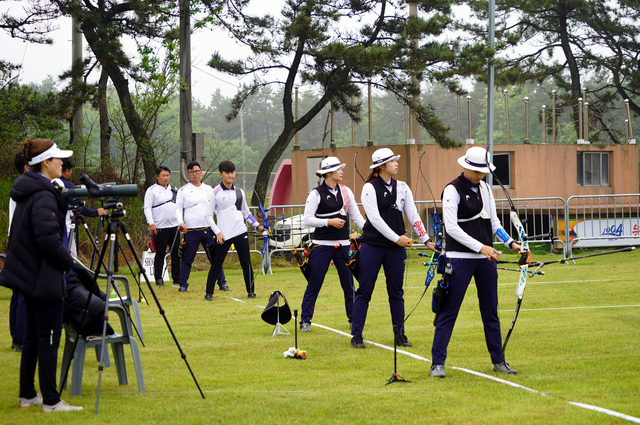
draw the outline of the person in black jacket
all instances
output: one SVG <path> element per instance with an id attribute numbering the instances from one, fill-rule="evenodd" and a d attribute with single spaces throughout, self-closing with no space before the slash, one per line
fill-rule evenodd
<path id="1" fill-rule="evenodd" d="M 51 183 L 53 179 L 60 177 L 62 170 L 62 158 L 72 156 L 72 151 L 61 150 L 49 139 L 25 139 L 23 154 L 30 168 L 13 183 L 10 195 L 17 203 L 12 223 L 5 265 L 0 276 L 0 284 L 23 293 L 26 309 L 27 332 L 21 358 L 19 404 L 22 409 L 42 404 L 42 412 L 81 410 L 82 407 L 70 406 L 59 398 L 56 385 L 57 352 L 61 335 L 65 288 L 64 274 L 73 266 L 73 259 L 63 243 L 65 228 L 64 220 L 69 199 Z M 35 389 L 34 380 L 37 364 L 39 371 L 39 382 L 42 395 L 38 395 Z"/>
<path id="2" fill-rule="evenodd" d="M 104 322 L 105 303 L 107 302 L 107 295 L 99 289 L 98 285 L 93 285 L 93 272 L 79 264 L 75 263 L 72 268 L 67 274 L 66 279 L 66 295 L 64 301 L 63 323 L 71 322 L 78 330 L 78 334 L 83 336 L 92 335 L 102 335 Z M 113 335 L 114 331 L 111 325 L 107 323 L 106 335 Z M 90 297 L 90 300 L 86 314 L 84 310 Z"/>
<path id="3" fill-rule="evenodd" d="M 61 179 L 66 189 L 74 189 L 75 185 L 69 180 L 76 162 L 71 158 L 64 158 L 62 161 L 62 170 Z M 69 205 L 76 207 L 82 204 L 81 215 L 87 217 L 94 217 L 103 216 L 108 213 L 104 208 L 92 209 L 84 205 L 80 199 L 70 199 Z M 69 251 L 74 258 L 77 258 L 77 246 L 78 246 L 80 226 L 76 226 L 73 239 L 69 240 Z M 66 217 L 66 231 L 69 235 L 74 219 L 72 211 L 68 211 Z"/>

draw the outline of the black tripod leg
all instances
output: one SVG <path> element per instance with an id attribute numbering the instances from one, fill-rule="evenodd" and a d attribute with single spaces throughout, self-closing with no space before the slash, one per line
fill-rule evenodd
<path id="1" fill-rule="evenodd" d="M 133 329 L 138 337 L 144 348 L 145 346 L 144 341 L 137 328 L 135 325 L 135 321 L 131 320 L 131 317 L 129 309 L 125 305 L 121 295 L 116 285 L 113 285 L 114 289 L 119 299 L 125 313 L 129 319 Z M 100 252 L 97 246 L 94 241 L 90 231 L 86 223 L 86 219 L 82 215 L 78 215 L 77 220 L 81 221 L 86 231 L 89 238 L 92 242 L 94 246 L 94 252 Z M 103 267 L 107 270 L 107 266 L 105 265 L 103 260 L 103 256 L 100 256 L 100 261 Z M 127 264 L 135 280 L 135 275 L 127 259 Z M 121 244 L 118 245 L 126 261 L 123 249 Z M 92 289 L 92 293 L 95 288 L 96 282 L 97 279 L 94 279 L 94 284 Z M 107 293 L 107 298 L 106 302 L 109 302 L 110 293 Z M 139 284 L 138 285 L 140 291 L 142 291 Z M 135 283 L 138 283 L 137 279 Z"/>
<path id="2" fill-rule="evenodd" d="M 126 229 L 125 223 L 120 223 L 121 227 L 125 234 L 127 242 L 131 251 L 133 254 L 136 262 L 142 273 L 155 302 L 175 343 L 177 348 L 189 371 L 203 399 L 205 398 L 204 394 L 187 360 L 187 356 L 182 349 L 172 328 L 166 316 L 165 311 L 162 307 L 153 287 L 150 282 L 145 270 Z"/>
<path id="3" fill-rule="evenodd" d="M 111 221 L 109 228 L 109 235 L 108 239 L 110 242 L 108 268 L 106 271 L 107 277 L 107 282 L 106 293 L 109 297 L 112 282 L 114 258 L 116 253 L 117 235 L 118 222 Z M 108 314 L 109 304 L 108 299 L 105 303 L 104 319 L 101 343 L 101 348 L 100 359 L 98 368 L 99 374 L 96 399 L 95 416 L 98 412 L 101 384 L 102 372 L 104 368 L 104 359 L 106 347 L 106 334 L 108 322 Z"/>
<path id="4" fill-rule="evenodd" d="M 108 236 L 105 240 L 103 248 L 99 258 L 98 267 L 94 275 L 90 293 L 83 310 L 83 313 L 78 330 L 80 330 L 84 324 L 88 311 L 91 299 L 92 294 L 94 293 L 97 282 L 99 272 L 100 268 L 99 264 L 104 264 L 104 257 L 106 253 L 106 249 L 108 245 L 109 240 Z M 69 368 L 71 364 L 70 361 L 66 368 L 61 370 L 61 374 L 59 394 L 61 395 L 64 387 L 68 378 Z M 73 344 L 73 348 L 71 352 L 72 358 L 73 361 L 73 355 L 77 346 L 78 340 L 77 337 Z M 108 303 L 108 297 L 106 302 Z"/>
<path id="5" fill-rule="evenodd" d="M 124 250 L 121 244 L 119 244 L 119 248 L 126 263 L 128 267 L 132 274 L 133 278 L 137 285 L 139 290 L 139 294 L 144 298 L 147 304 L 148 305 L 149 305 L 148 301 L 147 301 L 139 281 L 134 272 L 131 266 L 131 265 L 126 257 Z M 142 300 L 140 299 L 137 301 L 139 302 Z M 122 223 L 119 224 L 123 225 Z"/>

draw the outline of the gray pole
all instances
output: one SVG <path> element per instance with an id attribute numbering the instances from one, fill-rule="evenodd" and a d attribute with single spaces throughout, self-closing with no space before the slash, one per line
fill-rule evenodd
<path id="1" fill-rule="evenodd" d="M 488 67 L 487 107 L 487 148 L 490 160 L 493 161 L 493 137 L 494 115 L 494 86 L 495 82 L 493 60 L 489 58 Z M 495 0 L 489 0 L 489 8 L 488 43 L 490 48 L 494 48 L 495 30 Z M 487 184 L 491 187 L 493 183 L 492 174 L 488 173 L 486 177 Z"/>
<path id="2" fill-rule="evenodd" d="M 240 134 L 241 138 L 242 158 L 242 164 L 241 168 L 242 174 L 242 187 L 246 196 L 246 179 L 245 156 L 245 147 L 244 128 L 243 119 L 244 111 L 241 105 L 240 112 L 240 122 L 241 130 Z"/>
<path id="3" fill-rule="evenodd" d="M 409 130 L 409 139 L 413 139 L 413 143 L 418 144 L 422 144 L 422 127 L 418 122 L 415 114 L 411 108 L 408 108 Z M 418 18 L 418 9 L 416 3 L 409 3 L 409 13 L 410 17 Z M 410 78 L 411 83 L 420 87 L 420 83 L 417 77 L 412 74 Z M 421 96 L 419 91 L 412 99 L 414 102 L 419 104 L 421 101 Z M 412 46 L 417 49 L 419 47 L 419 43 L 418 39 L 414 38 L 411 41 Z"/>
<path id="4" fill-rule="evenodd" d="M 83 36 L 77 20 L 73 17 L 72 22 L 72 66 L 82 60 L 83 56 L 82 49 L 83 44 L 82 40 Z M 73 143 L 77 141 L 82 137 L 83 131 L 82 129 L 83 125 L 83 107 L 81 104 L 74 113 L 72 129 L 72 137 L 71 142 Z"/>
<path id="5" fill-rule="evenodd" d="M 186 171 L 186 162 L 193 160 L 192 143 L 192 104 L 191 81 L 190 39 L 190 5 L 188 0 L 180 0 L 180 82 L 181 86 L 180 93 L 180 129 L 181 157 L 180 161 L 181 175 L 181 185 L 186 184 L 189 180 Z"/>
<path id="6" fill-rule="evenodd" d="M 368 122 L 369 138 L 366 145 L 369 146 L 373 146 L 372 131 L 372 98 L 371 81 L 369 78 L 368 83 Z"/>
<path id="7" fill-rule="evenodd" d="M 299 118 L 299 87 L 295 87 L 295 121 L 297 122 Z M 295 132 L 295 140 L 293 150 L 298 150 L 300 149 L 299 140 L 299 132 Z"/>

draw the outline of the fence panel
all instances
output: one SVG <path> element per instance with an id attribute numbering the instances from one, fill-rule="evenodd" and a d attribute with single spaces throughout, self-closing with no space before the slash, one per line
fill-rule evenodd
<path id="1" fill-rule="evenodd" d="M 640 245 L 640 194 L 622 194 L 618 195 L 603 195 L 573 196 L 568 199 L 565 207 L 566 227 L 569 231 L 569 239 L 571 243 L 567 244 L 568 248 L 566 256 L 570 257 L 573 246 L 582 247 L 623 246 Z"/>

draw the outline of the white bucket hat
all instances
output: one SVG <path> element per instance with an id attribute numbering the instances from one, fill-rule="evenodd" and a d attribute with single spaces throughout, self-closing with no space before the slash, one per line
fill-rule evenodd
<path id="1" fill-rule="evenodd" d="M 487 156 L 485 148 L 475 146 L 477 147 L 472 147 L 467 150 L 466 154 L 458 159 L 458 162 L 463 168 L 484 173 L 489 173 L 489 166 L 491 169 L 491 171 L 495 170 L 495 165 L 491 163 L 487 166 Z"/>
<path id="2" fill-rule="evenodd" d="M 323 159 L 321 163 L 321 168 L 315 174 L 322 175 L 336 171 L 344 168 L 346 165 L 345 163 L 341 163 L 337 157 L 328 157 Z"/>
<path id="3" fill-rule="evenodd" d="M 40 154 L 32 158 L 28 163 L 28 165 L 34 165 L 42 162 L 48 159 L 55 158 L 67 158 L 73 156 L 73 151 L 69 150 L 62 150 L 58 148 L 57 144 L 54 143 L 53 146 L 48 149 Z"/>
<path id="4" fill-rule="evenodd" d="M 375 151 L 372 156 L 372 160 L 373 164 L 368 168 L 373 169 L 381 165 L 393 160 L 397 160 L 402 156 L 398 155 L 395 155 L 391 149 L 387 148 L 382 148 Z"/>

